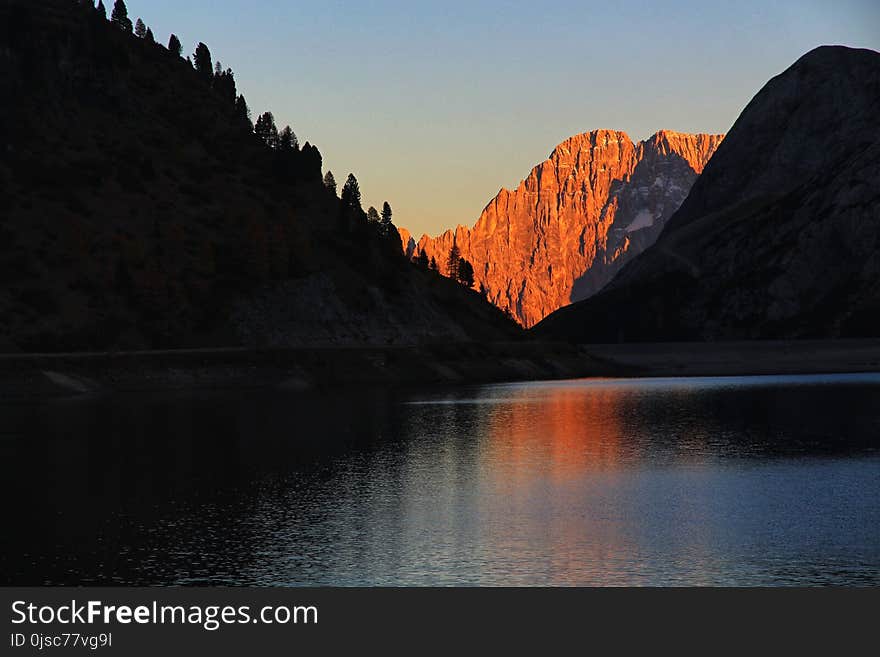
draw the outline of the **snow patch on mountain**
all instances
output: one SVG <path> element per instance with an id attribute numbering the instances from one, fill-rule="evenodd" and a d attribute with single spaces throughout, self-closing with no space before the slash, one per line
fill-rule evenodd
<path id="1" fill-rule="evenodd" d="M 629 233 L 644 228 L 650 227 L 654 222 L 654 217 L 651 211 L 643 209 L 636 215 L 632 222 L 627 225 L 625 232 Z"/>

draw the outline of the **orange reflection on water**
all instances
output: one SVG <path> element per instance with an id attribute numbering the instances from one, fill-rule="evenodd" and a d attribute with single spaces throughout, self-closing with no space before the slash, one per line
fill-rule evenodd
<path id="1" fill-rule="evenodd" d="M 630 387 L 601 382 L 594 384 L 579 382 L 527 387 L 504 391 L 510 395 L 488 413 L 481 471 L 490 475 L 491 507 L 482 539 L 488 553 L 501 562 L 513 555 L 528 554 L 531 563 L 541 563 L 546 583 L 556 585 L 585 584 L 621 584 L 634 581 L 633 569 L 648 582 L 658 565 L 650 557 L 655 527 L 637 522 L 645 513 L 629 492 L 638 481 L 640 437 L 635 435 L 632 415 L 644 400 Z M 700 579 L 700 564 L 708 557 L 705 532 L 692 530 L 678 538 L 681 558 L 692 563 L 692 578 Z M 694 507 L 691 512 L 698 517 L 703 511 Z"/>
<path id="2" fill-rule="evenodd" d="M 514 478 L 531 476 L 537 471 L 558 481 L 578 476 L 586 470 L 612 470 L 620 465 L 625 439 L 622 415 L 626 390 L 613 386 L 598 386 L 586 390 L 582 387 L 548 385 L 545 389 L 525 388 L 511 392 L 509 400 L 493 409 L 488 418 L 488 440 L 486 456 L 496 462 L 512 464 L 511 474 Z"/>

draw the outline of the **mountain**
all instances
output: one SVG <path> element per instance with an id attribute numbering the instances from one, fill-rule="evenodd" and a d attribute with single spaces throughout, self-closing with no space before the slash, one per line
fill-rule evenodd
<path id="1" fill-rule="evenodd" d="M 213 73 L 210 54 L 199 71 L 176 53 L 105 20 L 89 2 L 4 0 L 0 5 L 0 350 L 47 351 L 248 345 L 282 346 L 309 343 L 408 343 L 430 340 L 507 339 L 521 332 L 498 310 L 456 283 L 415 267 L 402 256 L 398 232 L 368 224 L 360 207 L 345 204 L 321 184 L 321 153 L 312 145 L 257 136 L 230 70 Z"/>
<path id="2" fill-rule="evenodd" d="M 503 189 L 486 207 L 472 229 L 461 226 L 433 238 L 424 235 L 411 250 L 424 251 L 443 268 L 453 243 L 474 266 L 476 286 L 484 288 L 489 300 L 528 328 L 559 307 L 589 296 L 601 289 L 624 263 L 653 243 L 668 218 L 678 207 L 722 139 L 721 135 L 692 135 L 662 130 L 647 140 L 634 144 L 624 132 L 599 130 L 574 136 L 558 145 L 547 160 L 535 167 L 515 191 Z"/>
<path id="3" fill-rule="evenodd" d="M 411 258 L 414 252 L 416 245 L 416 243 L 410 231 L 403 227 L 398 227 L 398 232 L 400 236 L 404 253 L 407 258 Z"/>
<path id="4" fill-rule="evenodd" d="M 744 110 L 680 208 L 670 219 L 655 245 L 628 264 L 599 295 L 551 314 L 533 330 L 537 335 L 583 342 L 746 339 L 751 338 L 861 337 L 880 336 L 880 52 L 825 45 L 810 52 L 765 85 Z"/>

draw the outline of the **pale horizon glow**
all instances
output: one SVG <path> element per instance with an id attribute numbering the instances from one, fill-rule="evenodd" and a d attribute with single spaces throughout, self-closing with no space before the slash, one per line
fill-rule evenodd
<path id="1" fill-rule="evenodd" d="M 215 59 L 234 70 L 238 86 L 254 114 L 272 110 L 280 127 L 290 123 L 300 140 L 316 144 L 339 184 L 352 171 L 360 182 L 365 208 L 387 200 L 393 205 L 395 223 L 416 235 L 437 233 L 460 224 L 471 226 L 501 187 L 513 188 L 562 141 L 575 134 L 601 128 L 623 130 L 636 142 L 662 129 L 684 132 L 725 133 L 761 86 L 812 48 L 830 43 L 880 50 L 880 4 L 871 0 L 782 0 L 771 5 L 759 0 L 700 2 L 696 0 L 662 3 L 628 0 L 613 3 L 561 0 L 547 7 L 524 1 L 434 2 L 391 0 L 310 3 L 269 0 L 127 0 L 131 20 L 141 17 L 163 45 L 172 31 L 180 37 L 187 55 L 203 40 Z"/>

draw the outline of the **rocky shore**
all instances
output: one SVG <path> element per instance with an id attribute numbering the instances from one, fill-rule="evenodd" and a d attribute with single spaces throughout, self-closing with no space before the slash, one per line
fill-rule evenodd
<path id="1" fill-rule="evenodd" d="M 0 398 L 25 398 L 176 389 L 233 388 L 276 388 L 292 390 L 308 390 L 350 385 L 402 385 L 474 383 L 513 380 L 532 380 L 604 375 L 613 374 L 609 366 L 594 360 L 581 348 L 567 344 L 463 342 L 390 347 L 310 347 L 283 349 L 224 349 L 65 354 L 20 354 L 0 356 Z"/>

